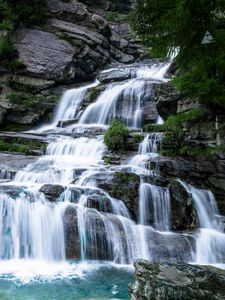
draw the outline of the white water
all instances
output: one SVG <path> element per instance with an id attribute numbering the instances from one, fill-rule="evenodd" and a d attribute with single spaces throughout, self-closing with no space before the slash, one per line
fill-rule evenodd
<path id="1" fill-rule="evenodd" d="M 223 229 L 219 221 L 219 213 L 214 195 L 210 191 L 198 189 L 192 186 L 185 183 L 181 182 L 192 196 L 197 213 L 200 225 L 200 230 L 196 237 L 196 249 L 197 247 L 196 256 L 196 263 L 201 264 L 207 264 L 224 263 L 225 249 L 225 234 L 223 233 Z"/>
<path id="2" fill-rule="evenodd" d="M 190 236 L 170 232 L 170 199 L 168 189 L 152 185 L 142 180 L 140 185 L 139 208 L 139 222 L 133 221 L 130 213 L 124 203 L 118 199 L 114 199 L 104 191 L 97 188 L 97 182 L 95 176 L 105 176 L 107 170 L 103 163 L 103 157 L 106 150 L 102 136 L 73 138 L 59 135 L 53 137 L 47 148 L 46 155 L 17 173 L 13 182 L 9 183 L 5 192 L 1 192 L 0 211 L 0 258 L 5 261 L 0 262 L 3 272 L 15 268 L 15 273 L 19 273 L 20 266 L 25 266 L 29 274 L 34 272 L 37 265 L 52 269 L 42 273 L 47 276 L 64 268 L 67 269 L 65 260 L 66 256 L 66 239 L 64 219 L 66 209 L 72 207 L 75 212 L 71 221 L 77 229 L 78 233 L 76 241 L 80 250 L 80 258 L 84 263 L 88 260 L 99 261 L 108 260 L 117 264 L 132 264 L 136 258 L 144 258 L 152 260 L 181 261 L 193 261 L 195 256 L 197 262 L 216 263 L 222 263 L 225 256 L 224 249 L 224 234 L 220 231 L 215 217 L 218 213 L 212 194 L 206 191 L 203 192 L 190 187 L 198 212 L 201 228 L 197 240 L 197 252 L 193 254 L 194 248 Z M 163 76 L 169 64 L 141 68 L 135 71 L 132 79 L 121 83 L 110 84 L 106 90 L 100 94 L 96 102 L 87 107 L 75 128 L 82 131 L 85 125 L 95 129 L 97 125 L 107 125 L 112 117 L 120 117 L 127 126 L 138 128 L 142 123 L 142 107 L 147 91 L 152 91 L 152 83 L 164 81 Z M 57 125 L 58 121 L 75 119 L 80 115 L 79 108 L 88 89 L 99 84 L 96 82 L 81 88 L 70 90 L 63 95 L 52 124 L 35 132 L 58 132 Z M 131 167 L 135 173 L 147 176 L 153 175 L 146 167 L 146 162 L 152 158 L 157 158 L 157 145 L 161 135 L 154 133 L 146 136 L 139 148 L 138 154 L 127 161 L 127 165 Z M 65 192 L 52 203 L 39 190 L 43 184 L 60 184 L 66 188 Z M 64 130 L 68 133 L 75 127 L 69 126 Z M 69 268 L 68 274 L 75 270 Z M 150 89 L 144 89 L 150 85 Z M 40 272 L 38 267 L 36 273 Z"/>

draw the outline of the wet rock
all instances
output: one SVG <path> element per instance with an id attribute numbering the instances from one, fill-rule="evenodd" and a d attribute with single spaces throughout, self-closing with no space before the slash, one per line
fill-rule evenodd
<path id="1" fill-rule="evenodd" d="M 164 83 L 156 85 L 155 90 L 155 100 L 158 112 L 161 117 L 165 120 L 171 115 L 173 115 L 177 113 L 177 105 L 178 101 L 182 98 L 181 94 L 171 86 L 171 83 Z"/>
<path id="2" fill-rule="evenodd" d="M 46 184 L 42 186 L 39 191 L 45 194 L 46 197 L 49 201 L 53 202 L 57 201 L 57 200 L 64 191 L 65 189 L 64 187 L 60 185 L 50 184 Z"/>
<path id="3" fill-rule="evenodd" d="M 103 219 L 102 215 L 91 209 L 87 209 L 85 212 L 85 217 L 84 219 L 85 225 L 83 234 L 85 234 L 86 242 L 88 246 L 84 254 L 86 259 L 112 260 L 111 252 L 108 247 L 107 238 L 107 231 Z M 82 245 L 80 239 L 81 237 L 79 233 L 78 224 L 78 214 L 77 207 L 69 205 L 66 210 L 64 216 L 65 245 L 66 249 L 66 259 L 81 259 L 81 247 Z M 111 216 L 110 218 L 116 222 L 116 217 Z"/>
<path id="4" fill-rule="evenodd" d="M 162 299 L 160 300 L 169 299 L 177 299 L 188 300 L 197 299 L 201 300 L 208 299 L 225 299 L 225 290 L 224 286 L 225 280 L 225 271 L 223 270 L 212 267 L 206 267 L 182 263 L 178 264 L 164 263 L 153 263 L 143 260 L 139 260 L 135 262 L 135 282 L 129 286 L 132 300 Z"/>
<path id="5" fill-rule="evenodd" d="M 170 194 L 171 198 L 171 221 L 173 229 L 177 231 L 193 230 L 198 228 L 199 224 L 196 210 L 193 206 L 193 200 L 191 194 L 188 194 L 186 190 L 182 184 L 179 181 L 175 180 L 171 180 L 169 187 Z"/>
<path id="6" fill-rule="evenodd" d="M 172 232 L 163 233 L 163 232 L 156 231 L 150 227 L 145 229 L 145 233 L 148 241 L 149 241 L 147 246 L 148 252 L 151 256 L 151 260 L 157 262 L 161 261 L 162 262 L 188 262 L 193 260 L 192 253 L 196 251 L 196 245 L 195 240 L 192 236 L 188 235 L 184 235 Z"/>
<path id="7" fill-rule="evenodd" d="M 22 155 L 13 153 L 8 153 L 0 152 L 0 178 L 3 179 L 13 179 L 16 173 L 27 166 L 28 165 L 37 161 L 37 157 L 31 156 Z"/>
<path id="8" fill-rule="evenodd" d="M 99 188 L 101 188 L 106 191 L 113 197 L 117 199 L 119 199 L 123 201 L 131 214 L 132 218 L 136 220 L 137 218 L 138 205 L 139 193 L 139 189 L 140 179 L 138 175 L 126 172 L 116 172 L 113 174 L 104 174 L 100 176 L 96 176 L 96 181 Z"/>
<path id="9" fill-rule="evenodd" d="M 119 68 L 121 69 L 112 69 L 108 71 L 101 72 L 97 77 L 100 82 L 107 83 L 113 81 L 123 81 L 127 79 L 131 78 L 131 69 L 125 69 Z"/>
<path id="10" fill-rule="evenodd" d="M 63 220 L 65 236 L 65 248 L 66 258 L 69 259 L 80 259 L 81 255 L 81 248 L 79 234 L 78 226 L 77 213 L 77 208 L 73 206 L 69 205 L 66 209 L 64 215 Z"/>
<path id="11" fill-rule="evenodd" d="M 144 125 L 147 124 L 151 123 L 155 123 L 157 120 L 159 115 L 158 114 L 157 107 L 156 109 L 156 104 L 153 102 L 148 102 L 150 103 L 145 103 L 145 105 L 143 107 L 143 119 Z"/>
<path id="12" fill-rule="evenodd" d="M 161 158 L 157 163 L 157 167 L 161 175 L 161 176 L 174 177 L 184 180 L 197 187 L 205 189 L 209 189 L 215 194 L 220 213 L 224 215 L 225 213 L 225 205 L 224 201 L 225 193 L 225 187 L 224 183 L 225 177 L 225 161 L 221 159 L 222 160 L 206 160 L 202 159 L 190 160 L 176 157 L 178 158 Z"/>

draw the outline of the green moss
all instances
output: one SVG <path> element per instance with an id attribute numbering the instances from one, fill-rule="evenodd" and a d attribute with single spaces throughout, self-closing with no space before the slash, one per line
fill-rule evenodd
<path id="1" fill-rule="evenodd" d="M 114 22 L 118 21 L 119 15 L 119 13 L 117 12 L 109 12 L 105 18 L 108 22 Z"/>
<path id="2" fill-rule="evenodd" d="M 19 137 L 14 137 L 16 138 L 10 137 L 1 137 L 0 140 L 0 151 L 15 152 L 16 152 L 28 155 L 28 154 L 32 154 L 32 151 L 35 150 L 39 150 L 43 152 L 45 152 L 46 148 L 46 144 L 43 143 L 37 140 L 33 140 Z"/>
<path id="3" fill-rule="evenodd" d="M 132 136 L 132 137 L 135 141 L 136 142 L 140 143 L 141 142 L 143 141 L 144 137 L 144 135 L 143 134 L 135 133 L 130 135 Z"/>
<path id="4" fill-rule="evenodd" d="M 99 94 L 99 90 L 98 90 L 94 87 L 90 89 L 88 93 L 88 97 L 90 100 L 91 101 L 97 100 L 95 99 L 97 98 Z"/>
<path id="5" fill-rule="evenodd" d="M 128 130 L 121 121 L 115 119 L 111 122 L 110 126 L 106 132 L 104 137 L 104 141 L 106 145 L 108 148 L 109 149 L 113 151 L 119 151 L 124 150 L 125 146 L 126 140 L 128 136 L 129 131 Z"/>
<path id="6" fill-rule="evenodd" d="M 43 109 L 43 108 L 39 106 L 47 103 L 48 104 L 54 104 L 58 102 L 58 96 L 52 95 L 54 96 L 48 96 L 48 97 L 40 95 L 34 95 L 24 92 L 20 91 L 20 92 L 11 91 L 7 96 L 7 97 L 12 104 L 22 105 L 28 108 Z"/>
<path id="7" fill-rule="evenodd" d="M 179 148 L 170 148 L 161 150 L 160 153 L 165 156 L 181 156 L 189 158 L 195 158 L 212 159 L 216 158 L 217 155 L 221 154 L 225 154 L 225 146 L 209 147 L 185 146 L 183 146 Z"/>
<path id="8" fill-rule="evenodd" d="M 1 125 L 1 131 L 16 132 L 26 131 L 31 129 L 32 127 L 32 126 L 20 124 L 10 123 L 3 123 L 5 124 Z"/>
<path id="9" fill-rule="evenodd" d="M 164 132 L 166 129 L 164 124 L 148 124 L 144 126 L 143 129 L 144 132 Z"/>

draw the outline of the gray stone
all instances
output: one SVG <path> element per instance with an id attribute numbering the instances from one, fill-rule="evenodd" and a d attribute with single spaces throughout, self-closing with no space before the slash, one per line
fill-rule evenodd
<path id="1" fill-rule="evenodd" d="M 143 260 L 139 260 L 135 262 L 135 282 L 129 286 L 132 300 L 143 300 L 156 299 L 164 300 L 168 299 L 179 300 L 189 300 L 196 299 L 200 300 L 211 299 L 218 300 L 225 299 L 225 271 L 217 268 L 204 266 L 191 265 L 183 263 L 178 264 L 166 263 L 153 263 Z"/>
<path id="2" fill-rule="evenodd" d="M 12 179 L 17 172 L 24 168 L 28 165 L 37 161 L 37 157 L 31 156 L 21 155 L 23 154 L 7 153 L 1 152 L 0 155 L 0 171 L 1 175 L 0 178 L 3 179 Z"/>
<path id="3" fill-rule="evenodd" d="M 42 186 L 39 191 L 45 194 L 45 195 L 49 201 L 54 202 L 57 200 L 64 191 L 66 189 L 63 186 L 54 184 L 46 184 Z"/>
<path id="4" fill-rule="evenodd" d="M 97 77 L 100 82 L 107 83 L 113 81 L 122 81 L 131 78 L 131 69 L 124 68 L 115 68 L 117 69 L 112 69 L 108 71 L 104 71 L 99 74 L 98 77 Z"/>
<path id="5" fill-rule="evenodd" d="M 71 78 L 72 72 L 71 74 L 74 51 L 73 47 L 67 42 L 58 38 L 58 37 L 51 33 L 35 29 L 31 29 L 23 28 L 25 29 L 20 29 L 15 32 L 14 37 L 15 46 L 18 51 L 19 58 L 23 63 L 26 67 L 26 71 L 33 75 L 40 76 L 44 78 L 53 79 L 57 80 L 65 78 Z"/>

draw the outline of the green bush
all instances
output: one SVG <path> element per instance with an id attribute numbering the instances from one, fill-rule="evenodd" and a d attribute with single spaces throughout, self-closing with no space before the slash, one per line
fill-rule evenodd
<path id="1" fill-rule="evenodd" d="M 4 60 L 5 59 L 10 59 L 14 54 L 15 56 L 15 49 L 13 45 L 8 36 L 4 36 L 6 37 L 2 37 L 0 43 L 0 61 Z"/>
<path id="2" fill-rule="evenodd" d="M 144 126 L 143 129 L 144 132 L 164 132 L 165 130 L 165 125 L 163 124 L 148 124 Z"/>
<path id="3" fill-rule="evenodd" d="M 121 121 L 115 119 L 111 122 L 110 126 L 106 132 L 104 137 L 104 141 L 108 149 L 115 151 L 119 151 L 124 149 L 125 147 L 126 140 L 129 132 L 128 130 Z"/>

